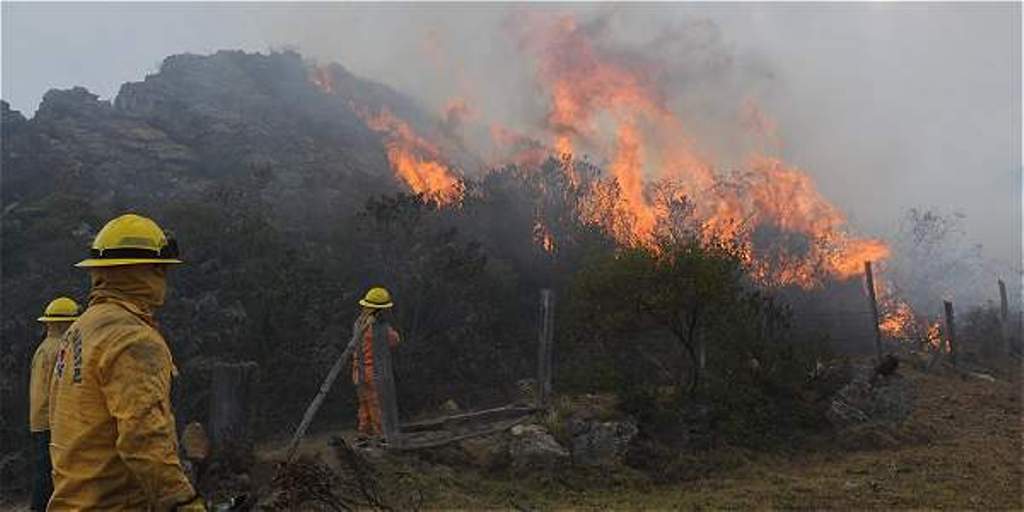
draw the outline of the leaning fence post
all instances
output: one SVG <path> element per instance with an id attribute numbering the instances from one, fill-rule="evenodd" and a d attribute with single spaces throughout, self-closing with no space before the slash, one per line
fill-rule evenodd
<path id="1" fill-rule="evenodd" d="M 957 365 L 957 353 L 956 346 L 955 325 L 953 303 L 949 301 L 944 301 L 944 306 L 947 329 L 947 341 L 949 349 L 951 362 L 955 368 Z"/>
<path id="2" fill-rule="evenodd" d="M 249 431 L 251 394 L 252 382 L 258 368 L 256 362 L 228 363 L 220 362 L 212 366 L 209 430 L 215 454 L 231 447 L 238 448 L 246 447 L 251 440 Z"/>
<path id="3" fill-rule="evenodd" d="M 553 323 L 554 295 L 551 289 L 541 289 L 538 361 L 537 390 L 537 407 L 545 407 L 549 400 L 552 388 L 551 381 L 553 333 Z"/>
<path id="4" fill-rule="evenodd" d="M 1008 314 L 1008 301 L 1005 283 L 999 278 L 998 283 L 1000 298 L 1000 330 L 1003 344 L 1003 348 L 1006 354 L 1011 354 L 1011 333 Z"/>
<path id="5" fill-rule="evenodd" d="M 873 326 L 875 333 L 875 344 L 877 361 L 880 364 L 882 360 L 882 353 L 881 332 L 879 324 L 880 321 L 873 276 L 871 261 L 865 261 L 864 264 L 865 269 L 866 283 L 873 321 Z"/>

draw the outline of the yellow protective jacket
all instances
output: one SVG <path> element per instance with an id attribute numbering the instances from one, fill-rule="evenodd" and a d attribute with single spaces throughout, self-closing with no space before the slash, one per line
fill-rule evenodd
<path id="1" fill-rule="evenodd" d="M 48 334 L 46 338 L 40 343 L 35 352 L 31 363 L 30 386 L 30 412 L 29 416 L 30 430 L 34 432 L 41 432 L 49 430 L 49 388 L 59 341 L 59 337 Z"/>
<path id="2" fill-rule="evenodd" d="M 93 270 L 93 288 L 88 308 L 62 338 L 51 385 L 50 410 L 54 491 L 47 510 L 168 510 L 195 497 L 195 493 L 184 473 L 177 452 L 177 439 L 169 395 L 174 368 L 168 346 L 156 328 L 152 316 L 153 309 L 163 303 L 164 281 L 148 266 Z"/>

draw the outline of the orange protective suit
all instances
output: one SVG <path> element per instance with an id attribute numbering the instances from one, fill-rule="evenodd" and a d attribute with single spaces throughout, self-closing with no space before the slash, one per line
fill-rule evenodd
<path id="1" fill-rule="evenodd" d="M 357 394 L 359 407 L 358 414 L 358 431 L 362 434 L 368 436 L 378 436 L 382 434 L 381 417 L 381 409 L 374 379 L 373 326 L 376 321 L 375 316 L 363 314 L 356 322 L 356 329 L 362 329 L 363 333 L 361 346 L 356 348 L 362 353 L 353 358 L 352 379 L 357 388 Z M 399 334 L 388 325 L 387 337 L 390 348 L 395 348 L 400 340 Z"/>
<path id="2" fill-rule="evenodd" d="M 51 452 L 55 488 L 47 510 L 167 510 L 194 500 L 196 495 L 183 470 L 178 457 L 175 424 L 169 397 L 171 381 L 175 371 L 168 346 L 156 327 L 152 312 L 164 302 L 165 282 L 162 269 L 151 265 L 94 269 L 92 273 L 93 286 L 88 308 L 66 333 L 61 342 L 50 390 Z"/>

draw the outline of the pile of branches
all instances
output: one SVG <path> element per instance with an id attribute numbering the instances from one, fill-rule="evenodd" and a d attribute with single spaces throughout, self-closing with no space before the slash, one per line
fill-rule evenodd
<path id="1" fill-rule="evenodd" d="M 330 442 L 340 467 L 337 471 L 316 459 L 302 458 L 281 467 L 273 482 L 273 494 L 267 506 L 275 510 L 324 510 L 337 512 L 359 510 L 393 511 L 418 509 L 423 497 L 419 492 L 416 500 L 399 499 L 394 493 L 389 493 L 380 471 L 354 450 L 340 437 L 334 437 Z M 398 506 L 394 506 L 395 500 L 403 502 Z"/>
<path id="2" fill-rule="evenodd" d="M 274 493 L 268 504 L 270 509 L 281 510 L 314 509 L 340 512 L 354 510 L 356 505 L 335 492 L 338 481 L 337 475 L 326 465 L 315 460 L 301 459 L 281 467 L 273 482 Z"/>

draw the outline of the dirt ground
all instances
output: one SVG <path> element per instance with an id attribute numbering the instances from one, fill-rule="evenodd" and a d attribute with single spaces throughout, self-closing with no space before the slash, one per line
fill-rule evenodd
<path id="1" fill-rule="evenodd" d="M 524 478 L 513 481 L 460 474 L 423 475 L 420 482 L 432 490 L 424 507 L 438 509 L 465 508 L 568 509 L 782 509 L 803 508 L 853 510 L 858 509 L 891 509 L 1024 510 L 1022 461 L 1022 427 L 1020 377 L 991 381 L 945 372 L 935 375 L 908 369 L 901 372 L 916 383 L 920 391 L 917 407 L 906 423 L 888 433 L 866 432 L 820 440 L 812 451 L 789 455 L 745 454 L 743 462 L 733 469 L 717 472 L 703 479 L 672 484 L 653 484 L 644 476 L 625 471 L 620 474 L 564 474 L 549 478 Z"/>
<path id="2" fill-rule="evenodd" d="M 585 509 L 625 510 L 630 509 L 819 509 L 842 510 L 885 509 L 1024 510 L 1024 462 L 1020 378 L 1004 376 L 993 382 L 948 371 L 926 374 L 907 367 L 900 372 L 918 386 L 918 403 L 910 418 L 901 426 L 888 430 L 853 431 L 817 440 L 811 446 L 789 455 L 738 452 L 715 456 L 733 461 L 727 469 L 715 470 L 702 479 L 658 484 L 648 475 L 625 468 L 612 471 L 571 470 L 522 475 L 494 474 L 430 463 L 380 460 L 386 480 L 380 483 L 417 489 L 416 507 L 429 510 L 482 509 L 548 510 Z M 337 462 L 327 447 L 331 433 L 310 436 L 300 450 L 337 470 Z M 273 459 L 279 458 L 282 446 L 277 444 L 259 449 L 261 462 L 253 470 L 253 480 L 269 483 Z"/>

